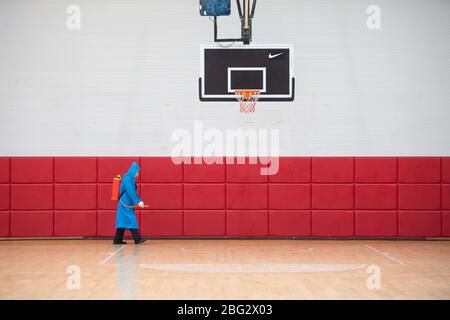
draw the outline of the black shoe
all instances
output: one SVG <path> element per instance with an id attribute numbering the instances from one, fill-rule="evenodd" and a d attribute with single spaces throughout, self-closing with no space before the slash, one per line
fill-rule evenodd
<path id="1" fill-rule="evenodd" d="M 140 239 L 139 241 L 135 243 L 137 245 L 142 243 L 146 241 L 145 239 Z"/>
<path id="2" fill-rule="evenodd" d="M 112 243 L 116 245 L 119 244 L 127 244 L 127 242 L 123 241 L 121 242 L 114 242 Z"/>

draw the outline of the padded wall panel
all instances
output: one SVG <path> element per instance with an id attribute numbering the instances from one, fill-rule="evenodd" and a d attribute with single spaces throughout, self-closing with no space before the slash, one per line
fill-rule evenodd
<path id="1" fill-rule="evenodd" d="M 397 184 L 359 184 L 355 186 L 355 209 L 397 209 Z"/>
<path id="2" fill-rule="evenodd" d="M 445 184 L 443 185 L 442 186 L 442 209 L 450 209 L 450 184 Z"/>
<path id="3" fill-rule="evenodd" d="M 173 163 L 171 157 L 141 157 L 141 182 L 150 183 L 157 183 L 162 182 L 171 183 L 182 182 L 182 170 L 183 164 L 177 164 L 179 165 Z"/>
<path id="4" fill-rule="evenodd" d="M 353 202 L 354 184 L 335 184 L 337 185 L 329 184 L 312 184 L 312 209 L 353 209 Z"/>
<path id="5" fill-rule="evenodd" d="M 9 210 L 10 208 L 10 185 L 8 184 L 0 184 L 0 210 Z"/>
<path id="6" fill-rule="evenodd" d="M 53 210 L 53 184 L 11 184 L 11 210 Z"/>
<path id="7" fill-rule="evenodd" d="M 150 209 L 182 209 L 182 184 L 141 184 L 141 190 L 140 194 L 142 201 L 150 206 Z"/>
<path id="8" fill-rule="evenodd" d="M 66 209 L 97 209 L 97 184 L 55 184 L 55 210 Z"/>
<path id="9" fill-rule="evenodd" d="M 435 184 L 400 184 L 398 187 L 398 201 L 399 209 L 404 209 L 415 210 L 419 209 L 436 210 L 441 210 L 441 185 Z"/>
<path id="10" fill-rule="evenodd" d="M 97 235 L 98 236 L 114 236 L 116 230 L 115 227 L 116 211 L 110 210 L 99 210 L 98 213 Z"/>
<path id="11" fill-rule="evenodd" d="M 450 157 L 446 157 L 442 158 L 442 182 L 445 183 L 450 183 Z"/>
<path id="12" fill-rule="evenodd" d="M 225 165 L 222 157 L 222 164 L 213 163 L 213 160 L 220 160 L 213 158 L 208 158 L 206 159 L 207 163 L 197 164 L 193 163 L 184 165 L 184 182 L 192 183 L 197 182 L 197 183 L 210 182 L 220 183 L 225 182 Z"/>
<path id="13" fill-rule="evenodd" d="M 400 157 L 398 161 L 398 183 L 441 183 L 441 162 L 440 158 L 436 157 Z"/>
<path id="14" fill-rule="evenodd" d="M 355 183 L 397 183 L 397 158 L 393 157 L 355 157 Z"/>
<path id="15" fill-rule="evenodd" d="M 97 157 L 55 157 L 55 183 L 93 183 L 97 182 Z"/>
<path id="16" fill-rule="evenodd" d="M 228 209 L 268 209 L 268 184 L 227 184 L 226 197 L 226 203 Z"/>
<path id="17" fill-rule="evenodd" d="M 184 206 L 183 204 L 184 209 L 225 209 L 225 184 L 185 184 L 184 187 Z"/>
<path id="18" fill-rule="evenodd" d="M 53 236 L 53 211 L 12 211 L 10 219 L 11 219 L 11 237 L 49 237 Z"/>
<path id="19" fill-rule="evenodd" d="M 354 212 L 349 210 L 320 210 L 322 211 L 312 210 L 312 236 L 340 236 L 345 237 L 354 235 Z"/>
<path id="20" fill-rule="evenodd" d="M 11 183 L 52 183 L 54 179 L 53 158 L 49 157 L 12 157 L 11 160 Z"/>
<path id="21" fill-rule="evenodd" d="M 9 183 L 10 181 L 10 158 L 6 157 L 0 157 L 0 183 Z"/>
<path id="22" fill-rule="evenodd" d="M 276 175 L 269 175 L 269 182 L 279 182 L 302 183 L 307 183 L 311 182 L 311 158 L 307 157 L 279 157 L 279 169 Z"/>
<path id="23" fill-rule="evenodd" d="M 113 236 L 115 231 L 115 213 L 117 202 L 110 200 L 112 177 L 118 173 L 123 175 L 134 160 L 141 163 L 142 188 L 140 195 L 151 207 L 143 212 L 160 212 L 160 224 L 165 223 L 162 212 L 184 210 L 177 228 L 185 229 L 185 235 L 201 236 L 202 229 L 212 235 L 237 234 L 242 231 L 244 236 L 257 234 L 297 236 L 317 235 L 321 232 L 326 236 L 349 236 L 348 212 L 354 209 L 355 236 L 397 236 L 396 229 L 401 230 L 400 236 L 414 236 L 423 237 L 437 234 L 437 228 L 444 236 L 448 227 L 448 215 L 450 211 L 450 158 L 420 157 L 354 157 L 354 169 L 351 157 L 281 157 L 278 174 L 271 176 L 260 176 L 261 164 L 197 165 L 174 165 L 169 157 L 54 157 L 16 157 L 12 158 L 0 157 L 0 222 L 8 220 L 8 225 L 0 227 L 0 233 L 10 233 L 9 226 L 15 224 L 15 233 L 24 236 L 53 235 L 53 210 L 55 210 L 55 231 L 58 235 L 71 233 L 61 229 L 60 211 L 77 213 L 98 211 L 98 224 L 95 231 L 83 231 L 75 219 L 74 227 L 82 236 L 84 232 L 101 236 Z M 33 226 L 34 213 L 44 212 L 44 222 L 37 225 L 38 231 L 25 234 L 27 218 Z M 264 212 L 267 222 L 256 222 L 257 212 Z M 333 227 L 336 215 L 341 216 L 343 222 Z M 435 218 L 442 209 L 441 220 L 438 225 Z M 398 173 L 401 183 L 397 186 L 397 162 L 400 168 Z M 249 220 L 250 226 L 237 226 L 236 221 L 245 224 Z M 49 232 L 48 219 L 50 211 L 52 224 Z M 232 220 L 228 221 L 230 214 L 224 212 L 225 207 L 231 212 Z M 402 219 L 396 212 L 396 205 L 402 213 Z M 11 174 L 16 182 L 9 184 Z M 314 214 L 308 214 L 310 208 L 314 209 Z M 396 225 L 396 218 L 404 224 Z M 154 215 L 153 220 L 158 221 L 158 214 Z M 212 216 L 223 217 L 216 221 Z M 336 234 L 332 235 L 333 228 L 337 228 Z M 423 223 L 421 219 L 433 221 Z M 172 229 L 171 234 L 180 232 Z M 13 222 L 13 212 L 17 216 Z M 424 213 L 432 213 L 424 218 Z M 136 212 L 140 220 L 140 211 Z"/>
<path id="24" fill-rule="evenodd" d="M 227 236 L 268 236 L 268 210 L 227 210 Z"/>
<path id="25" fill-rule="evenodd" d="M 98 182 L 105 182 L 112 183 L 114 177 L 118 174 L 122 176 L 127 172 L 133 161 L 140 165 L 140 159 L 137 157 L 98 157 Z M 136 181 L 139 182 L 141 177 L 139 175 Z M 141 172 L 142 174 L 142 167 Z"/>
<path id="26" fill-rule="evenodd" d="M 350 183 L 354 181 L 354 159 L 351 157 L 313 157 L 312 160 L 312 183 Z"/>
<path id="27" fill-rule="evenodd" d="M 269 210 L 269 235 L 274 236 L 311 236 L 311 212 L 308 210 Z"/>
<path id="28" fill-rule="evenodd" d="M 399 214 L 398 221 L 399 236 L 415 236 L 422 237 L 427 236 L 432 237 L 437 236 L 441 236 L 441 211 L 399 211 L 398 216 Z"/>
<path id="29" fill-rule="evenodd" d="M 98 209 L 101 210 L 114 210 L 118 207 L 117 206 L 118 201 L 113 201 L 111 200 L 112 188 L 112 184 L 98 184 L 97 190 L 98 194 Z"/>
<path id="30" fill-rule="evenodd" d="M 183 227 L 182 223 L 183 217 L 182 210 L 143 210 L 141 218 L 141 232 L 143 236 L 179 236 L 183 234 Z"/>
<path id="31" fill-rule="evenodd" d="M 442 236 L 446 237 L 450 237 L 450 211 L 443 211 L 442 214 Z"/>
<path id="32" fill-rule="evenodd" d="M 226 164 L 226 181 L 232 183 L 261 183 L 268 182 L 268 175 L 261 175 L 261 169 L 262 167 L 260 163 L 254 164 L 250 164 L 248 163 L 244 164 L 240 164 L 234 163 L 236 164 Z"/>
<path id="33" fill-rule="evenodd" d="M 269 209 L 311 209 L 311 188 L 309 184 L 269 184 Z"/>
<path id="34" fill-rule="evenodd" d="M 397 236 L 397 211 L 393 210 L 355 210 L 355 236 L 362 236 L 385 237 L 392 237 Z"/>
<path id="35" fill-rule="evenodd" d="M 0 211 L 0 237 L 9 237 L 10 227 L 10 212 L 8 211 Z"/>
<path id="36" fill-rule="evenodd" d="M 225 224 L 226 219 L 225 214 L 225 210 L 184 210 L 184 235 L 189 236 L 225 236 L 226 225 Z"/>
<path id="37" fill-rule="evenodd" d="M 93 210 L 83 210 L 81 211 L 54 211 L 54 235 L 57 236 L 67 237 L 74 236 L 97 236 L 97 211 Z"/>

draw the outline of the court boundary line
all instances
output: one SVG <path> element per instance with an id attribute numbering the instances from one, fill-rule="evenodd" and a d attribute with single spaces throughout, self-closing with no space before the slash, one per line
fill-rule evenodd
<path id="1" fill-rule="evenodd" d="M 375 252 L 376 252 L 385 257 L 403 266 L 405 266 L 407 265 L 403 262 L 391 256 L 388 252 L 384 252 L 373 247 L 371 245 L 365 244 L 365 248 L 366 247 L 370 249 Z"/>
<path id="2" fill-rule="evenodd" d="M 113 252 L 108 252 L 109 256 L 107 257 L 99 263 L 99 265 L 103 265 L 104 264 L 117 254 L 117 253 L 125 248 L 125 245 L 122 245 L 122 246 L 118 248 L 118 249 Z"/>

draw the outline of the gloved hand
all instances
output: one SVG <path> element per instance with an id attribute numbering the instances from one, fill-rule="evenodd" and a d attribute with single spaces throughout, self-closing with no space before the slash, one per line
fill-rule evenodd
<path id="1" fill-rule="evenodd" d="M 140 201 L 138 205 L 140 208 L 144 208 L 144 204 L 141 200 L 141 203 Z"/>

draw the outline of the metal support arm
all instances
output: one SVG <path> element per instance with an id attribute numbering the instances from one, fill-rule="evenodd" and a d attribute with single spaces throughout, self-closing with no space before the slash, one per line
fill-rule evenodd
<path id="1" fill-rule="evenodd" d="M 249 44 L 251 40 L 251 20 L 254 16 L 256 5 L 257 0 L 253 0 L 252 5 L 251 13 L 249 15 L 249 20 L 250 28 L 248 28 L 244 30 L 244 24 L 243 20 L 244 18 L 241 7 L 240 0 L 236 0 L 236 3 L 238 11 L 239 17 L 241 19 L 242 29 L 242 34 L 241 38 L 234 38 L 218 39 L 218 27 L 217 16 L 214 16 L 214 41 L 217 42 L 242 42 L 245 44 Z"/>

